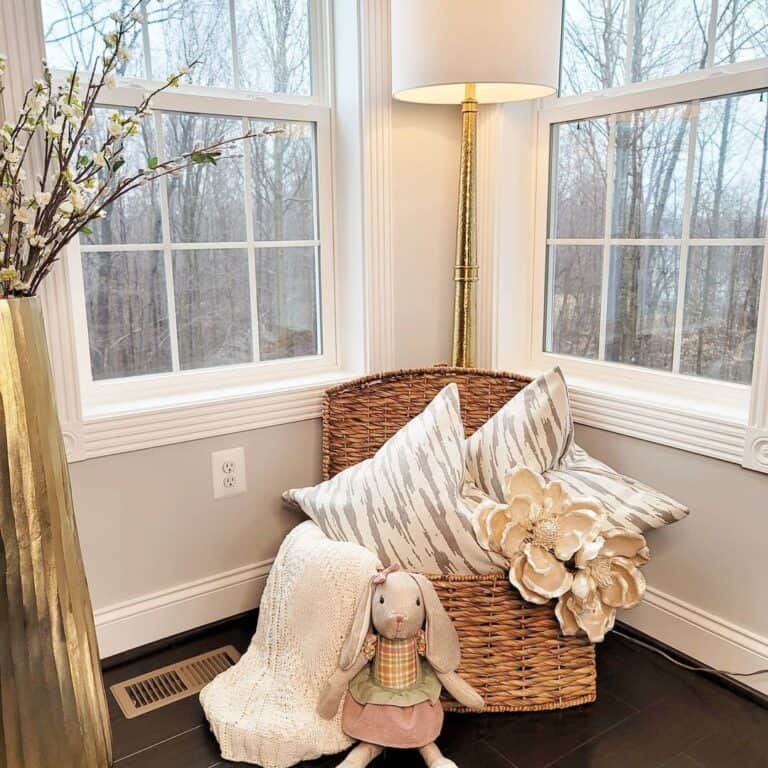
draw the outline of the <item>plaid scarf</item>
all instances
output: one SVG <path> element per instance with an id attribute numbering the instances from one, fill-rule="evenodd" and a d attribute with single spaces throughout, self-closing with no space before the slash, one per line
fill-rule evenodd
<path id="1" fill-rule="evenodd" d="M 401 639 L 389 639 L 379 636 L 373 667 L 373 679 L 379 685 L 388 689 L 399 690 L 410 688 L 418 682 L 419 668 L 417 644 L 417 638 Z"/>

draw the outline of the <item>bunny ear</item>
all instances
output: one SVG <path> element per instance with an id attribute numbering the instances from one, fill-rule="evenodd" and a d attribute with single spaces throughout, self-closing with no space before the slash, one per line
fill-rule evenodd
<path id="1" fill-rule="evenodd" d="M 373 590 L 373 580 L 369 579 L 359 599 L 351 627 L 340 654 L 339 665 L 342 670 L 347 670 L 352 667 L 361 652 L 363 645 L 370 628 L 371 618 L 371 605 Z"/>
<path id="2" fill-rule="evenodd" d="M 441 603 L 431 582 L 425 577 L 419 574 L 412 574 L 420 589 L 426 613 L 426 654 L 427 658 L 436 671 L 443 673 L 453 672 L 458 668 L 460 661 L 460 647 L 458 635 L 453 623 Z"/>

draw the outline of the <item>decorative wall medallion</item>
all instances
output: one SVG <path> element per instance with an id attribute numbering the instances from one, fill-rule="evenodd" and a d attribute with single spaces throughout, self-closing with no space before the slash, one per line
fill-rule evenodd
<path id="1" fill-rule="evenodd" d="M 745 437 L 745 451 L 743 465 L 746 468 L 764 472 L 768 472 L 768 430 L 756 428 L 748 428 Z"/>

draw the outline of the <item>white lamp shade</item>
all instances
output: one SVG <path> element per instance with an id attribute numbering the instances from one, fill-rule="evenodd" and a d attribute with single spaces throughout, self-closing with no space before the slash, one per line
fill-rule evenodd
<path id="1" fill-rule="evenodd" d="M 476 99 L 481 103 L 520 101 L 549 95 L 557 91 L 561 34 L 562 0 L 391 0 L 392 60 L 392 84 L 394 97 L 398 100 L 439 104 L 454 104 L 463 101 L 466 83 L 476 83 Z"/>

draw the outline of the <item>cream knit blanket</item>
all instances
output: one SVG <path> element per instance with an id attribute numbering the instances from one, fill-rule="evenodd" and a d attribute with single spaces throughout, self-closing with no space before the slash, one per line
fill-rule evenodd
<path id="1" fill-rule="evenodd" d="M 268 578 L 261 601 L 258 627 L 247 652 L 235 666 L 220 675 L 201 691 L 200 699 L 211 728 L 217 739 L 224 759 L 254 763 L 265 768 L 286 768 L 299 762 L 342 751 L 352 743 L 341 731 L 339 714 L 333 721 L 325 721 L 316 714 L 315 708 L 320 691 L 336 667 L 342 643 L 350 628 L 356 603 L 367 581 L 375 571 L 377 562 L 374 554 L 355 544 L 330 541 L 312 521 L 298 525 L 284 540 Z"/>

